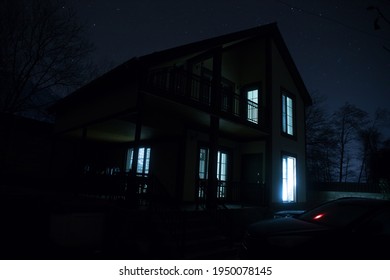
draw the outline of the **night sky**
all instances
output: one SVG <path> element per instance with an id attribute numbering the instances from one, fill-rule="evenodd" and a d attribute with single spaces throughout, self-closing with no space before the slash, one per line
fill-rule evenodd
<path id="1" fill-rule="evenodd" d="M 81 1 L 67 0 L 78 12 L 81 21 L 86 24 L 87 33 L 96 48 L 95 58 L 98 65 L 107 70 L 134 57 L 201 40 L 273 22 L 277 22 L 283 36 L 294 60 L 310 93 L 318 93 L 327 97 L 326 106 L 333 112 L 347 101 L 370 113 L 374 112 L 377 107 L 390 108 L 390 25 L 382 19 L 378 22 L 381 28 L 374 31 L 374 22 L 378 14 L 374 11 L 366 8 L 370 6 L 377 6 L 386 17 L 390 20 L 390 0 L 261 0 L 160 0 L 85 0 Z"/>

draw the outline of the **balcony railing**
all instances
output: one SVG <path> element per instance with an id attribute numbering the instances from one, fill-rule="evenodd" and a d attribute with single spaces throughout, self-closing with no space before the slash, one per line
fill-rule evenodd
<path id="1" fill-rule="evenodd" d="M 244 120 L 251 124 L 259 125 L 259 127 L 264 127 L 264 108 L 258 103 L 250 101 L 242 95 L 238 94 L 227 88 L 221 85 L 217 86 L 213 89 L 212 81 L 208 78 L 199 76 L 188 72 L 182 69 L 170 67 L 151 71 L 144 83 L 144 88 L 153 93 L 156 94 L 182 100 L 184 102 L 191 102 L 206 110 L 211 110 L 212 104 L 212 95 L 215 94 L 216 106 L 212 108 L 221 113 L 236 119 Z"/>

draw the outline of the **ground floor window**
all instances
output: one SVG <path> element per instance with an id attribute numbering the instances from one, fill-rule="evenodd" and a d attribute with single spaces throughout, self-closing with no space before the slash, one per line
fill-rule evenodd
<path id="1" fill-rule="evenodd" d="M 282 158 L 282 201 L 285 202 L 296 202 L 296 158 L 292 156 L 288 155 L 283 155 Z"/>
<path id="2" fill-rule="evenodd" d="M 208 179 L 208 168 L 209 156 L 209 152 L 207 148 L 201 148 L 199 152 L 199 179 L 204 180 Z"/>
<path id="3" fill-rule="evenodd" d="M 218 198 L 222 198 L 226 197 L 226 187 L 227 175 L 228 157 L 227 153 L 222 151 L 218 151 L 217 156 L 217 178 L 218 182 L 217 195 Z M 199 188 L 198 195 L 201 199 L 205 197 L 205 189 L 207 186 L 208 175 L 209 157 L 209 148 L 200 148 L 199 153 L 199 162 L 198 166 L 199 170 L 198 174 L 199 180 Z"/>
<path id="4" fill-rule="evenodd" d="M 149 172 L 150 158 L 151 148 L 141 147 L 138 151 L 138 160 L 136 168 L 137 174 L 137 175 L 141 175 L 146 176 Z M 126 170 L 130 171 L 131 170 L 133 165 L 134 149 L 130 148 L 127 153 L 126 168 Z"/>
<path id="5" fill-rule="evenodd" d="M 147 147 L 140 147 L 138 151 L 138 159 L 136 167 L 136 175 L 139 177 L 148 177 L 149 171 L 150 160 L 151 152 L 151 148 Z M 132 170 L 134 154 L 134 149 L 130 148 L 127 153 L 126 164 L 126 168 L 127 172 Z M 147 182 L 142 182 L 142 180 L 139 184 L 138 189 L 138 193 L 146 193 L 147 189 Z"/>
<path id="6" fill-rule="evenodd" d="M 217 159 L 217 177 L 218 181 L 217 196 L 219 198 L 225 198 L 226 196 L 226 191 L 227 171 L 227 163 L 228 165 L 227 158 L 227 153 L 219 151 L 218 150 Z"/>

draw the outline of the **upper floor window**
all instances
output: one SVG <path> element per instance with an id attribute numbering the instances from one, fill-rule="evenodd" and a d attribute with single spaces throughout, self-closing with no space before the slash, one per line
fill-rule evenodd
<path id="1" fill-rule="evenodd" d="M 257 89 L 250 89 L 252 90 L 247 90 L 247 120 L 249 121 L 257 124 L 259 120 L 258 118 L 259 112 L 258 113 L 259 94 L 259 90 Z"/>
<path id="2" fill-rule="evenodd" d="M 286 95 L 288 94 L 283 93 L 282 96 L 282 132 L 288 135 L 293 136 L 295 135 L 295 111 L 294 113 L 295 108 L 294 99 L 290 96 Z"/>

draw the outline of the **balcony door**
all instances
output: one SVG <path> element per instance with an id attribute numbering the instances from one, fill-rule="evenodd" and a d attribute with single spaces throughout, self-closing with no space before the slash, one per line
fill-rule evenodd
<path id="1" fill-rule="evenodd" d="M 188 62 L 191 75 L 191 98 L 202 103 L 206 105 L 210 105 L 211 99 L 211 82 L 213 78 L 213 71 L 212 73 L 213 65 L 213 61 L 212 57 L 211 57 L 206 54 L 203 54 L 194 58 Z"/>
<path id="2" fill-rule="evenodd" d="M 246 91 L 247 103 L 246 101 L 247 109 L 247 120 L 249 121 L 257 124 L 259 121 L 259 113 L 258 109 L 259 99 L 259 92 L 258 88 L 252 88 Z"/>

